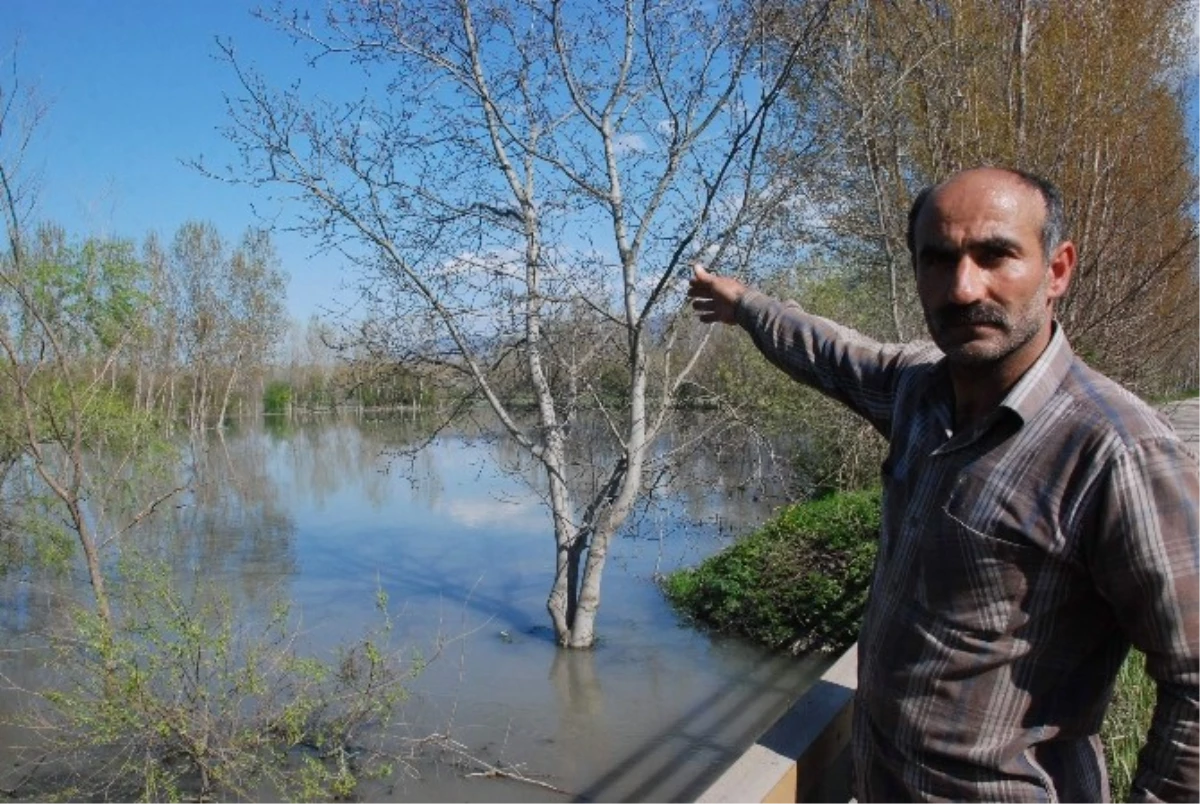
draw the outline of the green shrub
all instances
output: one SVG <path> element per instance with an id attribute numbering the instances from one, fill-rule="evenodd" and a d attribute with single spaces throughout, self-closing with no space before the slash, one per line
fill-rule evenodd
<path id="1" fill-rule="evenodd" d="M 422 671 L 424 660 L 412 651 L 404 655 L 390 647 L 391 626 L 385 593 L 376 594 L 382 623 L 327 657 L 303 655 L 298 649 L 299 623 L 285 600 L 275 600 L 268 612 L 248 617 L 226 594 L 200 582 L 188 593 L 180 589 L 179 578 L 165 565 L 128 554 L 121 559 L 121 584 L 114 584 L 114 600 L 122 615 L 115 631 L 90 610 L 78 609 L 71 631 L 53 642 L 52 683 L 47 690 L 29 690 L 28 706 L 18 723 L 39 737 L 28 751 L 36 769 L 49 756 L 61 767 L 25 778 L 20 795 L 36 799 L 175 801 L 179 800 L 343 800 L 354 797 L 362 780 L 391 777 L 397 760 L 390 728 L 407 695 L 406 684 Z"/>
<path id="2" fill-rule="evenodd" d="M 284 381 L 272 381 L 265 389 L 263 397 L 264 412 L 270 414 L 286 414 L 292 402 L 293 392 L 290 384 Z"/>
<path id="3" fill-rule="evenodd" d="M 842 493 L 785 508 L 761 528 L 695 568 L 677 571 L 664 579 L 665 593 L 675 606 L 698 621 L 722 631 L 742 634 L 769 646 L 797 653 L 813 650 L 837 651 L 853 643 L 857 636 L 875 558 L 880 519 L 881 492 L 877 490 Z"/>

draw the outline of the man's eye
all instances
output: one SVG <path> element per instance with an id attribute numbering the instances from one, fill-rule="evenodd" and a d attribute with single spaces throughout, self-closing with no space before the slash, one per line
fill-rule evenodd
<path id="1" fill-rule="evenodd" d="M 1000 249 L 985 249 L 980 253 L 978 258 L 981 265 L 992 266 L 1000 264 L 1007 256 L 1007 252 Z"/>
<path id="2" fill-rule="evenodd" d="M 926 268 L 942 268 L 949 265 L 953 265 L 957 260 L 956 256 L 950 253 L 932 252 L 925 255 L 921 265 Z"/>

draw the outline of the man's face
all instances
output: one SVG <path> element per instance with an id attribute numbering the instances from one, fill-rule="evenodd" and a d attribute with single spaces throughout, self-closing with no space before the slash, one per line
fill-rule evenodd
<path id="1" fill-rule="evenodd" d="M 1065 280 L 1059 287 L 1043 253 L 1041 236 L 1046 208 L 1039 192 L 1010 173 L 984 169 L 959 174 L 934 192 L 925 202 L 914 225 L 914 263 L 918 292 L 931 336 L 953 365 L 983 367 L 1026 356 L 1024 352 L 1035 349 L 1030 364 L 1049 339 L 1052 315 L 1051 302 L 1065 291 Z"/>

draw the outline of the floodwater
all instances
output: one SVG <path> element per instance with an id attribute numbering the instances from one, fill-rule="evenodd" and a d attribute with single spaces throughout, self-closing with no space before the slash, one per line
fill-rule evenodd
<path id="1" fill-rule="evenodd" d="M 536 474 L 506 440 L 482 429 L 447 431 L 418 451 L 419 427 L 399 420 L 332 420 L 247 428 L 208 439 L 193 452 L 194 488 L 176 500 L 166 550 L 180 574 L 218 584 L 251 611 L 282 595 L 291 599 L 312 652 L 327 650 L 378 622 L 377 593 L 386 593 L 395 642 L 433 659 L 413 683 L 402 713 L 409 735 L 447 734 L 481 760 L 544 781 L 563 793 L 515 781 L 466 775 L 470 767 L 418 755 L 410 769 L 363 791 L 366 800 L 411 801 L 675 801 L 692 799 L 821 674 L 827 659 L 774 656 L 739 640 L 699 631 L 674 614 L 653 580 L 656 574 L 698 562 L 765 518 L 780 501 L 779 486 L 746 481 L 758 468 L 744 449 L 722 461 L 701 451 L 679 473 L 669 473 L 609 551 L 595 650 L 568 652 L 555 646 L 544 606 L 554 561 L 554 545 Z M 29 574 L 7 578 L 0 589 L 0 637 L 9 647 L 21 645 L 54 617 L 53 597 Z M 25 684 L 38 677 L 38 653 L 0 651 L 0 670 Z M 0 731 L 0 780 L 13 775 L 12 732 Z"/>

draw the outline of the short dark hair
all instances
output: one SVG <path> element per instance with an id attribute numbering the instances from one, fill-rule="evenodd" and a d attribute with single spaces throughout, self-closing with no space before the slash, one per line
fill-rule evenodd
<path id="1" fill-rule="evenodd" d="M 1004 167 L 997 168 L 1015 176 L 1028 186 L 1038 191 L 1043 200 L 1046 211 L 1042 229 L 1042 244 L 1044 257 L 1048 260 L 1055 248 L 1066 239 L 1066 218 L 1061 191 L 1050 181 L 1040 176 L 1026 171 Z M 917 218 L 929 196 L 945 182 L 923 187 L 913 199 L 908 215 L 906 240 L 913 264 L 916 264 L 915 243 L 915 227 Z"/>

